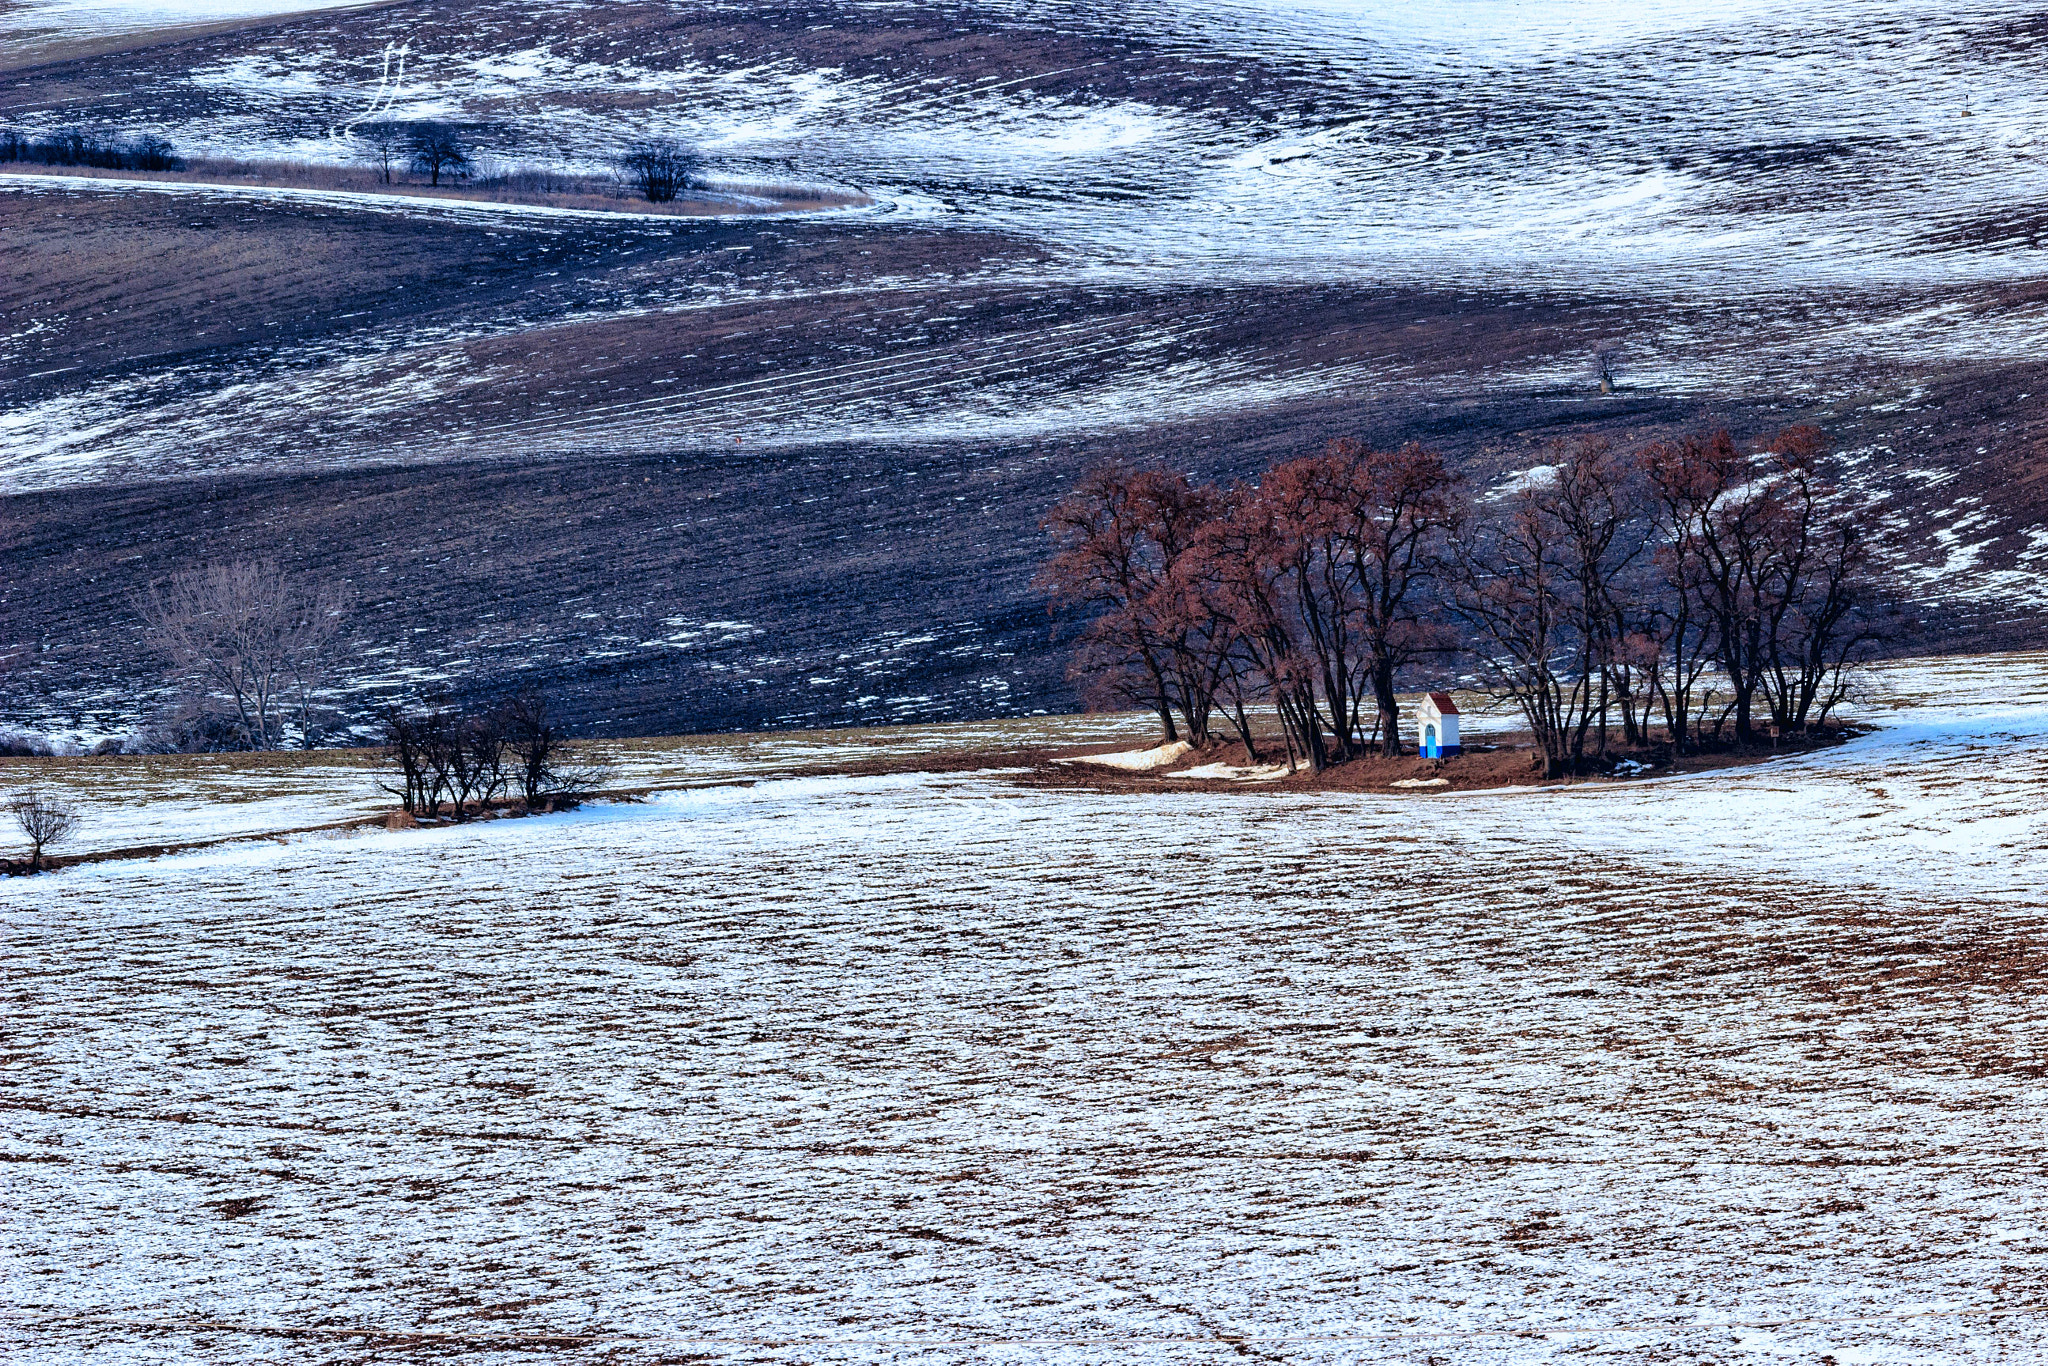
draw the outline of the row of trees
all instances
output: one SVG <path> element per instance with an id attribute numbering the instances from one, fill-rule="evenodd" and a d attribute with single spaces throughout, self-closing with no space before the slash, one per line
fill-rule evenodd
<path id="1" fill-rule="evenodd" d="M 475 150 L 461 127 L 443 121 L 386 121 L 368 122 L 356 130 L 367 160 L 378 169 L 380 181 L 391 184 L 395 168 L 405 166 L 414 174 L 427 176 L 432 186 L 469 179 L 476 173 Z M 619 175 L 649 202 L 669 203 L 694 183 L 702 168 L 702 157 L 686 143 L 669 138 L 651 138 L 632 144 L 614 160 Z"/>
<path id="2" fill-rule="evenodd" d="M 411 815 L 438 819 L 445 808 L 455 821 L 465 820 L 512 793 L 530 810 L 579 800 L 602 786 L 608 772 L 602 763 L 584 761 L 569 747 L 564 729 L 550 717 L 544 697 L 530 694 L 464 712 L 441 699 L 415 711 L 394 707 L 385 713 L 386 754 L 399 770 L 400 784 L 386 787 Z"/>
<path id="3" fill-rule="evenodd" d="M 440 120 L 404 121 L 381 120 L 363 124 L 355 130 L 365 160 L 377 169 L 379 180 L 389 185 L 400 167 L 427 178 L 431 186 L 468 180 L 478 172 L 473 142 L 460 125 Z M 0 163 L 23 162 L 44 165 L 159 171 L 184 169 L 185 164 L 167 140 L 153 133 L 130 137 L 99 130 L 69 129 L 38 135 L 14 129 L 0 129 Z M 631 144 L 613 160 L 620 177 L 649 202 L 668 203 L 698 181 L 704 159 L 691 145 L 676 139 L 656 137 Z"/>
<path id="4" fill-rule="evenodd" d="M 1395 682 L 1421 660 L 1461 671 L 1521 711 L 1551 776 L 1606 760 L 1611 740 L 1645 746 L 1656 724 L 1676 750 L 1757 742 L 1764 719 L 1782 733 L 1819 726 L 1844 696 L 1844 664 L 1875 635 L 1877 591 L 1859 511 L 1823 478 L 1824 442 L 1815 429 L 1796 426 L 1749 450 L 1718 430 L 1625 452 L 1598 438 L 1555 444 L 1513 491 L 1474 499 L 1438 453 L 1414 444 L 1388 452 L 1351 440 L 1271 468 L 1257 483 L 1219 488 L 1170 471 L 1105 468 L 1092 473 L 1046 520 L 1057 549 L 1040 582 L 1057 604 L 1090 612 L 1074 667 L 1096 694 L 1154 709 L 1165 737 L 1207 746 L 1231 730 L 1257 759 L 1253 710 L 1276 712 L 1288 760 L 1318 768 L 1368 752 L 1401 753 Z"/>
<path id="5" fill-rule="evenodd" d="M 456 182 L 470 177 L 475 168 L 470 143 L 459 127 L 443 121 L 378 121 L 363 125 L 356 134 L 364 146 L 366 159 L 378 168 L 380 181 L 390 184 L 396 167 L 407 166 L 413 173 L 429 176 L 431 185 L 438 187 L 444 177 Z"/>
<path id="6" fill-rule="evenodd" d="M 169 141 L 152 133 L 131 137 L 99 130 L 67 129 L 37 136 L 14 129 L 0 129 L 0 163 L 30 163 L 48 166 L 83 166 L 96 168 L 159 171 L 180 169 L 183 165 Z"/>

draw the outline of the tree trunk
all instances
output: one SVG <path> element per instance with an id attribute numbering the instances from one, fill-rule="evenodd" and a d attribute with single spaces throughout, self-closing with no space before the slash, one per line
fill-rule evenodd
<path id="1" fill-rule="evenodd" d="M 1375 667 L 1373 678 L 1375 701 L 1379 710 L 1380 750 L 1383 757 L 1398 757 L 1402 752 L 1399 737 L 1398 714 L 1398 701 L 1395 693 L 1393 669 L 1389 662 Z"/>
<path id="2" fill-rule="evenodd" d="M 1260 761 L 1260 755 L 1256 745 L 1250 723 L 1241 699 L 1236 699 L 1229 705 L 1228 714 L 1246 749 L 1249 763 L 1256 764 Z"/>
<path id="3" fill-rule="evenodd" d="M 1162 744 L 1172 744 L 1179 738 L 1171 706 L 1164 691 L 1162 689 L 1156 696 L 1155 708 L 1161 722 L 1163 735 Z"/>

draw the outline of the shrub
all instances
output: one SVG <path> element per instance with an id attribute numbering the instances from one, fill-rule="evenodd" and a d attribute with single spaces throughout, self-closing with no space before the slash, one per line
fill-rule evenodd
<path id="1" fill-rule="evenodd" d="M 26 871 L 33 873 L 44 867 L 43 855 L 45 847 L 65 841 L 75 831 L 79 818 L 74 808 L 35 788 L 28 788 L 14 794 L 7 802 L 7 811 L 31 848 Z"/>
<path id="2" fill-rule="evenodd" d="M 620 169 L 649 202 L 664 203 L 673 201 L 681 190 L 688 188 L 701 164 L 701 158 L 695 150 L 674 139 L 656 138 L 633 144 L 619 159 Z"/>

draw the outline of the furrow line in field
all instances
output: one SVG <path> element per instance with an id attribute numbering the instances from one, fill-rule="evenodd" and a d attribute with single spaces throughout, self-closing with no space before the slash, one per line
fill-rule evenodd
<path id="1" fill-rule="evenodd" d="M 652 398 L 583 409 L 538 423 L 516 420 L 477 429 L 479 437 L 511 432 L 568 433 L 606 424 L 623 416 L 658 416 L 669 411 L 702 407 L 706 400 L 726 396 L 748 397 L 766 393 L 803 392 L 819 386 L 841 386 L 885 380 L 900 372 L 926 373 L 949 364 L 960 351 L 947 351 L 936 356 L 928 348 L 909 354 L 863 361 L 791 374 L 772 375 L 753 380 Z M 1075 323 L 1052 329 L 1053 334 L 1032 343 L 1033 347 L 1049 351 L 1107 330 L 1112 324 Z M 996 342 L 979 343 L 977 349 L 988 350 Z"/>
<path id="2" fill-rule="evenodd" d="M 1063 369 L 1053 369 L 1034 363 L 1048 358 L 1044 354 L 1015 356 L 971 366 L 942 367 L 946 377 L 934 383 L 912 388 L 898 386 L 919 376 L 894 377 L 893 384 L 849 391 L 843 388 L 787 398 L 764 406 L 741 405 L 697 424 L 681 423 L 670 429 L 677 434 L 696 435 L 727 429 L 735 422 L 771 422 L 788 415 L 803 413 L 822 423 L 851 420 L 863 406 L 887 402 L 910 402 L 953 394 L 963 387 L 983 389 L 986 381 L 1007 376 L 1038 375 L 1049 381 L 1065 380 L 1064 368 L 1108 355 L 1129 356 L 1152 348 L 1120 340 L 1087 347 L 1061 349 L 1053 357 Z M 837 401 L 841 406 L 834 412 L 818 412 L 819 407 Z"/>
<path id="3" fill-rule="evenodd" d="M 1083 362 L 1101 355 L 1125 354 L 1171 343 L 1116 340 L 1078 347 L 1071 342 L 1042 343 L 996 360 L 964 365 L 957 353 L 881 377 L 861 377 L 851 380 L 793 382 L 768 393 L 742 396 L 738 413 L 722 408 L 699 424 L 681 423 L 670 429 L 671 434 L 696 435 L 721 429 L 740 421 L 768 421 L 785 412 L 807 411 L 832 402 L 852 404 L 919 397 L 943 392 L 992 373 L 1028 373 L 1039 360 Z M 511 428 L 535 439 L 556 439 L 623 422 L 654 422 L 670 412 L 703 408 L 692 393 L 663 398 L 615 415 L 608 423 L 594 423 L 580 417 L 535 429 Z M 916 388 L 903 387 L 936 373 L 947 376 L 940 383 Z M 759 409 L 751 405 L 771 396 L 778 401 Z"/>

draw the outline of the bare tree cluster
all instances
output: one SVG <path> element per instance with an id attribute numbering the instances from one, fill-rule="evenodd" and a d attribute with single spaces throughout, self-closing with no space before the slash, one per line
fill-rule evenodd
<path id="1" fill-rule="evenodd" d="M 154 133 L 131 137 L 95 130 L 67 129 L 37 136 L 11 129 L 0 129 L 0 162 L 22 162 L 53 166 L 85 166 L 103 169 L 161 171 L 181 169 L 184 164 L 169 141 Z"/>
<path id="2" fill-rule="evenodd" d="M 317 737 L 313 700 L 324 679 L 353 597 L 346 588 L 329 584 L 301 585 L 269 560 L 210 563 L 155 582 L 134 601 L 147 645 L 166 662 L 173 677 L 186 688 L 175 718 L 202 748 L 267 749 L 283 747 L 289 729 L 296 729 L 300 744 L 310 746 Z"/>
<path id="3" fill-rule="evenodd" d="M 1873 611 L 1879 588 L 1867 532 L 1868 510 L 1846 502 L 1824 475 L 1825 438 L 1815 428 L 1800 426 L 1780 431 L 1761 453 L 1743 453 L 1724 431 L 1658 444 L 1643 453 L 1664 586 L 1692 617 L 1686 624 L 1700 639 L 1678 653 L 1707 656 L 1725 677 L 1730 700 L 1717 715 L 1703 698 L 1698 713 L 1712 716 L 1715 734 L 1732 714 L 1737 743 L 1750 744 L 1757 736 L 1758 701 L 1779 731 L 1799 731 L 1825 719 L 1845 697 L 1844 667 L 1857 649 L 1875 638 L 1881 621 Z M 1698 727 L 1674 704 L 1669 719 L 1680 741 Z"/>
<path id="4" fill-rule="evenodd" d="M 1390 453 L 1345 440 L 1326 452 L 1277 465 L 1257 484 L 1216 490 L 1170 472 L 1104 469 L 1092 475 L 1047 518 L 1058 551 L 1041 580 L 1057 604 L 1094 609 L 1076 666 L 1099 694 L 1133 700 L 1158 712 L 1165 737 L 1206 747 L 1216 737 L 1212 719 L 1219 711 L 1255 759 L 1259 752 L 1249 712 L 1262 703 L 1278 712 L 1288 761 L 1320 768 L 1367 751 L 1399 752 L 1394 680 L 1414 657 L 1444 645 L 1442 628 L 1425 611 L 1451 535 L 1463 512 L 1455 481 L 1438 454 L 1414 445 Z"/>
<path id="5" fill-rule="evenodd" d="M 1057 549 L 1041 580 L 1055 604 L 1089 612 L 1074 669 L 1099 700 L 1120 700 L 1156 711 L 1165 739 L 1213 744 L 1221 717 L 1257 760 L 1252 708 L 1277 714 L 1288 761 L 1318 768 L 1364 753 L 1400 754 L 1396 679 L 1421 659 L 1460 660 L 1482 688 L 1518 707 L 1552 776 L 1606 762 L 1616 729 L 1624 747 L 1650 745 L 1656 723 L 1676 750 L 1720 743 L 1731 719 L 1735 744 L 1756 743 L 1760 705 L 1779 734 L 1821 726 L 1845 695 L 1845 665 L 1874 637 L 1879 589 L 1857 511 L 1824 478 L 1821 434 L 1805 427 L 1784 430 L 1759 450 L 1744 451 L 1723 431 L 1625 453 L 1598 439 L 1556 444 L 1511 494 L 1472 499 L 1438 454 L 1418 446 L 1383 452 L 1350 440 L 1270 469 L 1257 484 L 1218 490 L 1166 471 L 1107 468 L 1092 473 L 1046 520 Z"/>
<path id="6" fill-rule="evenodd" d="M 511 795 L 528 811 L 571 805 L 601 787 L 609 772 L 603 763 L 586 761 L 572 748 L 562 727 L 550 715 L 544 697 L 531 694 L 479 709 L 463 711 L 442 700 L 417 709 L 391 708 L 385 715 L 385 754 L 398 771 L 398 784 L 386 786 L 410 815 L 432 819 L 468 820 Z"/>
<path id="7" fill-rule="evenodd" d="M 72 806 L 36 788 L 28 788 L 15 793 L 7 799 L 6 809 L 22 836 L 30 844 L 30 854 L 23 872 L 34 873 L 44 868 L 44 848 L 67 840 L 75 831 L 80 817 Z"/>
<path id="8" fill-rule="evenodd" d="M 648 202 L 664 203 L 673 201 L 681 190 L 688 189 L 703 162 L 701 156 L 687 144 L 671 138 L 652 138 L 632 144 L 618 159 L 619 169 Z"/>

